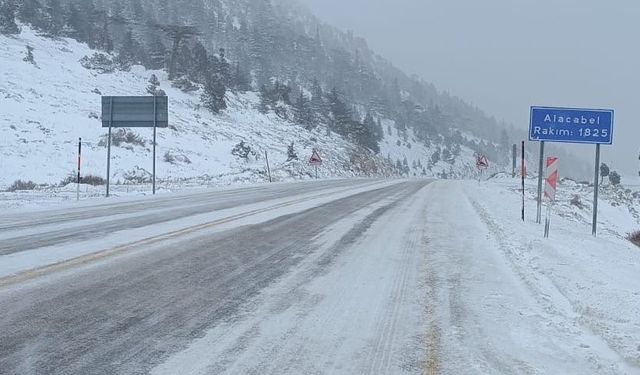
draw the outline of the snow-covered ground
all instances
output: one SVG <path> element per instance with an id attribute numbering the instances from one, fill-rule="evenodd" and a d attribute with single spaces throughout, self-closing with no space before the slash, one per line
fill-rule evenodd
<path id="1" fill-rule="evenodd" d="M 535 180 L 527 180 L 526 221 L 521 221 L 521 194 L 518 180 L 505 178 L 482 182 L 464 182 L 439 185 L 441 198 L 432 204 L 426 224 L 429 228 L 427 259 L 429 285 L 427 307 L 432 317 L 429 330 L 428 366 L 444 374 L 478 373 L 485 374 L 521 373 L 525 374 L 640 374 L 640 249 L 624 239 L 627 233 L 640 227 L 635 211 L 639 206 L 637 200 L 626 200 L 624 188 L 614 193 L 612 188 L 606 188 L 600 206 L 600 234 L 596 239 L 591 235 L 589 198 L 594 190 L 567 181 L 559 186 L 559 200 L 553 211 L 550 239 L 543 239 L 543 226 L 536 223 Z M 577 207 L 575 195 L 584 206 Z"/>

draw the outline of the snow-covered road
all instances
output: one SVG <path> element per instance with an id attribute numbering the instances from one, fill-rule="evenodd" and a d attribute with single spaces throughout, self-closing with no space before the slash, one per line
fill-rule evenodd
<path id="1" fill-rule="evenodd" d="M 19 214 L 0 220 L 0 374 L 535 374 L 640 374 L 640 314 L 637 305 L 639 252 L 617 239 L 575 239 L 583 228 L 559 219 L 554 223 L 553 242 L 539 240 L 537 224 L 517 222 L 519 196 L 499 184 L 447 181 L 382 181 L 362 180 L 270 185 L 226 191 L 190 193 L 162 197 L 92 203 L 44 211 Z M 601 257 L 602 245 L 616 258 Z"/>
<path id="2" fill-rule="evenodd" d="M 46 211 L 32 219 L 39 225 L 27 226 L 28 216 L 3 221 L 1 262 L 27 253 L 35 257 L 67 248 L 82 249 L 75 259 L 68 254 L 56 264 L 32 264 L 22 258 L 22 268 L 4 277 L 0 293 L 0 374 L 45 373 L 65 374 L 144 373 L 155 371 L 167 373 L 285 373 L 334 372 L 351 373 L 366 369 L 368 373 L 420 373 L 422 360 L 420 291 L 424 195 L 428 182 L 341 181 L 317 184 L 296 184 L 245 192 L 229 192 L 175 200 L 173 204 L 195 210 L 187 216 L 162 199 L 156 211 L 139 210 L 140 202 L 88 207 L 86 216 L 81 209 L 70 209 L 72 215 L 65 219 L 56 211 Z M 115 247 L 127 250 L 112 252 L 100 246 L 105 226 L 127 235 L 125 240 L 135 242 L 137 249 L 120 243 Z M 142 231 L 146 237 L 153 225 L 164 228 L 159 241 L 135 238 Z M 128 230 L 128 226 L 148 220 L 150 225 Z M 176 223 L 154 220 L 171 216 L 173 211 Z M 15 236 L 20 230 L 30 231 L 28 235 Z M 232 205 L 235 195 L 245 197 Z M 36 245 L 29 244 L 28 237 L 32 236 Z M 190 205 L 199 200 L 204 206 Z M 207 205 L 212 212 L 202 213 Z"/>

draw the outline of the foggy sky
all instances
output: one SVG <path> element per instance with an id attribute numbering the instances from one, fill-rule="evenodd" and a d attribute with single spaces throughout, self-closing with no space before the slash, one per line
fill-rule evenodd
<path id="1" fill-rule="evenodd" d="M 299 0 L 321 19 L 327 23 L 365 38 L 374 50 L 408 73 L 415 73 L 436 84 L 439 89 L 447 91 L 477 105 L 488 113 L 526 131 L 529 120 L 529 107 L 533 105 L 608 108 L 616 110 L 614 146 L 603 146 L 603 160 L 625 173 L 638 174 L 639 131 L 640 103 L 640 4 L 637 0 L 383 0 Z M 595 146 L 567 146 L 592 160 Z"/>

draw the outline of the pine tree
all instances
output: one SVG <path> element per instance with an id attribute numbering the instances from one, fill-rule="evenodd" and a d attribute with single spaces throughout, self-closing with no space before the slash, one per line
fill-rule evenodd
<path id="1" fill-rule="evenodd" d="M 192 62 L 191 62 L 187 73 L 190 79 L 196 82 L 203 83 L 206 81 L 206 77 L 208 73 L 210 63 L 210 59 L 208 54 L 204 46 L 198 40 L 194 44 L 190 54 L 191 54 Z"/>
<path id="2" fill-rule="evenodd" d="M 32 64 L 37 67 L 33 53 L 34 49 L 32 46 L 28 45 L 26 46 L 27 52 L 27 56 L 22 60 L 28 63 Z"/>
<path id="3" fill-rule="evenodd" d="M 611 184 L 615 186 L 620 185 L 621 181 L 621 176 L 615 171 L 611 171 L 609 175 L 609 180 Z"/>
<path id="4" fill-rule="evenodd" d="M 510 141 L 506 130 L 504 129 L 502 129 L 500 135 L 500 144 L 503 148 L 507 149 L 511 148 L 510 147 L 511 142 Z"/>
<path id="5" fill-rule="evenodd" d="M 66 36 L 73 38 L 80 41 L 85 41 L 86 29 L 86 17 L 83 17 L 75 4 L 71 3 L 69 6 L 69 9 L 66 21 L 68 28 Z"/>
<path id="6" fill-rule="evenodd" d="M 380 119 L 376 122 L 370 112 L 368 112 L 365 117 L 363 122 L 365 126 L 372 135 L 376 142 L 378 142 L 383 139 L 384 136 L 380 121 Z"/>
<path id="7" fill-rule="evenodd" d="M 95 12 L 96 16 L 100 23 L 101 30 L 99 33 L 97 40 L 96 47 L 110 53 L 112 52 L 114 47 L 112 37 L 111 39 L 110 27 L 109 29 L 110 23 L 108 14 L 105 10 Z"/>
<path id="8" fill-rule="evenodd" d="M 441 160 L 440 154 L 440 150 L 438 147 L 435 152 L 432 154 L 431 159 L 431 164 L 435 165 L 436 164 Z"/>
<path id="9" fill-rule="evenodd" d="M 42 4 L 37 0 L 23 0 L 18 10 L 18 18 L 23 22 L 30 24 L 35 27 L 42 27 L 41 23 L 41 12 Z"/>
<path id="10" fill-rule="evenodd" d="M 398 173 L 403 174 L 404 172 L 404 170 L 402 162 L 400 159 L 397 159 L 396 164 L 395 166 Z"/>
<path id="11" fill-rule="evenodd" d="M 271 105 L 271 101 L 269 95 L 269 91 L 266 86 L 267 85 L 262 84 L 260 88 L 259 95 L 260 97 L 259 112 L 265 114 L 269 112 Z"/>
<path id="12" fill-rule="evenodd" d="M 295 105 L 295 121 L 307 128 L 313 127 L 314 123 L 314 117 L 309 101 L 304 94 L 305 93 L 301 90 L 297 101 Z"/>
<path id="13" fill-rule="evenodd" d="M 87 43 L 92 48 L 99 48 L 98 43 L 99 36 L 101 31 L 100 27 L 101 13 L 97 12 L 94 4 L 92 0 L 88 0 L 72 4 L 67 18 L 68 32 L 71 36 Z"/>
<path id="14" fill-rule="evenodd" d="M 238 91 L 242 92 L 251 91 L 251 85 L 247 76 L 247 74 L 241 67 L 239 62 L 236 62 L 233 77 L 233 88 Z"/>
<path id="15" fill-rule="evenodd" d="M 348 132 L 347 127 L 351 120 L 351 114 L 346 104 L 342 101 L 336 87 L 327 95 L 327 99 L 329 104 L 330 111 L 332 115 L 332 120 L 330 124 L 331 130 L 341 135 L 345 136 Z"/>
<path id="16" fill-rule="evenodd" d="M 223 82 L 226 87 L 232 87 L 233 84 L 230 72 L 230 65 L 226 57 L 226 52 L 224 48 L 219 48 L 219 60 L 218 69 L 217 73 Z"/>
<path id="17" fill-rule="evenodd" d="M 61 35 L 63 29 L 65 25 L 65 15 L 62 7 L 59 0 L 44 0 L 44 17 L 42 28 L 50 34 L 54 36 Z"/>
<path id="18" fill-rule="evenodd" d="M 164 32 L 168 38 L 172 41 L 172 45 L 169 63 L 169 67 L 168 71 L 170 80 L 177 78 L 177 63 L 179 56 L 179 52 L 184 41 L 186 41 L 199 34 L 196 27 L 192 25 L 186 25 L 182 26 L 178 25 L 156 25 L 156 28 Z"/>
<path id="19" fill-rule="evenodd" d="M 324 117 L 325 113 L 324 98 L 324 93 L 317 79 L 314 78 L 312 85 L 311 92 L 312 95 L 310 103 L 311 110 L 319 117 Z"/>
<path id="20" fill-rule="evenodd" d="M 146 57 L 145 66 L 150 69 L 154 70 L 161 69 L 165 67 L 165 63 L 167 51 L 166 47 L 163 43 L 160 37 L 156 33 L 152 33 L 148 40 L 146 44 L 148 53 L 147 52 Z"/>
<path id="21" fill-rule="evenodd" d="M 150 95 L 157 96 L 166 96 L 166 94 L 163 90 L 159 88 L 160 86 L 160 82 L 156 75 L 154 74 L 153 73 L 148 81 L 149 85 L 146 90 Z"/>
<path id="22" fill-rule="evenodd" d="M 182 81 L 187 76 L 190 71 L 193 71 L 194 60 L 192 56 L 192 51 L 187 43 L 182 43 L 179 49 L 179 51 L 176 57 L 175 64 L 173 80 L 179 79 Z"/>
<path id="23" fill-rule="evenodd" d="M 294 142 L 290 142 L 292 143 L 288 146 L 287 156 L 288 154 L 287 162 L 293 161 L 294 160 L 298 160 L 298 156 L 295 150 L 294 146 Z"/>
<path id="24" fill-rule="evenodd" d="M 605 163 L 602 163 L 600 167 L 601 181 L 601 185 L 604 181 L 604 178 L 610 176 L 610 170 L 609 166 Z"/>
<path id="25" fill-rule="evenodd" d="M 20 29 L 16 23 L 15 14 L 16 16 L 17 7 L 14 0 L 4 0 L 4 2 L 0 3 L 0 34 L 18 34 L 20 31 Z"/>
<path id="26" fill-rule="evenodd" d="M 138 43 L 134 40 L 132 31 L 128 30 L 119 48 L 117 60 L 118 63 L 123 70 L 127 70 L 134 64 L 139 64 L 143 61 L 137 58 L 142 48 Z"/>
<path id="27" fill-rule="evenodd" d="M 375 136 L 367 126 L 357 121 L 351 121 L 349 122 L 348 133 L 353 142 L 365 147 L 377 154 L 380 151 L 378 143 Z"/>
<path id="28" fill-rule="evenodd" d="M 226 89 L 221 77 L 217 74 L 208 74 L 204 87 L 204 91 L 201 98 L 204 106 L 211 111 L 216 114 L 227 108 L 225 97 L 226 93 Z"/>

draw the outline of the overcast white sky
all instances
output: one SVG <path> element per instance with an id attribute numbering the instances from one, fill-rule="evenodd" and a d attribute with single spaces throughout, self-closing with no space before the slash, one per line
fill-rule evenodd
<path id="1" fill-rule="evenodd" d="M 610 108 L 617 110 L 614 146 L 603 146 L 603 158 L 626 173 L 637 174 L 640 164 L 638 160 L 639 143 L 640 88 L 640 2 L 635 0 L 317 0 L 299 0 L 321 19 L 341 29 L 350 30 L 366 39 L 372 48 L 408 73 L 416 73 L 444 90 L 476 104 L 487 112 L 526 130 L 528 126 L 530 105 Z M 592 154 L 592 146 L 577 146 L 578 152 Z"/>

